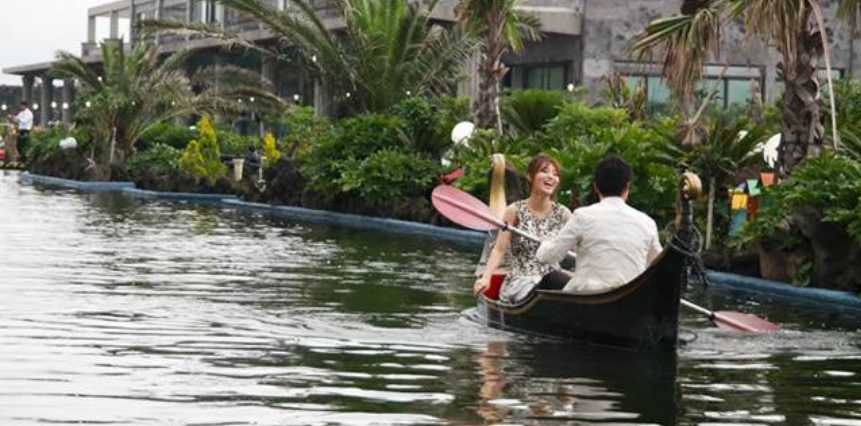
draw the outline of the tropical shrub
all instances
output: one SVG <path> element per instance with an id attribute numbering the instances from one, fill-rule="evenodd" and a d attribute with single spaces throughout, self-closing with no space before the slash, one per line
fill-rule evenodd
<path id="1" fill-rule="evenodd" d="M 216 135 L 222 155 L 233 157 L 242 157 L 247 152 L 249 148 L 253 148 L 259 145 L 259 138 L 255 136 L 246 136 L 238 134 L 231 129 L 216 129 Z"/>
<path id="2" fill-rule="evenodd" d="M 278 131 L 279 150 L 289 158 L 305 155 L 312 144 L 316 141 L 332 132 L 333 128 L 328 119 L 318 116 L 313 107 L 305 106 L 291 108 L 278 117 L 267 119 Z"/>
<path id="3" fill-rule="evenodd" d="M 195 131 L 188 126 L 171 122 L 164 122 L 153 125 L 140 137 L 139 150 L 146 150 L 158 144 L 167 145 L 179 150 L 184 150 L 189 141 L 195 137 Z"/>
<path id="4" fill-rule="evenodd" d="M 441 171 L 441 166 L 426 153 L 411 151 L 404 133 L 404 121 L 398 117 L 379 115 L 365 115 L 342 120 L 334 131 L 318 139 L 301 159 L 300 170 L 309 181 L 309 186 L 330 201 L 347 198 L 360 201 L 367 206 L 382 206 L 387 202 L 423 194 L 432 184 Z"/>
<path id="5" fill-rule="evenodd" d="M 340 180 L 342 192 L 355 193 L 368 201 L 373 205 L 382 205 L 387 202 L 404 198 L 422 196 L 427 189 L 431 187 L 440 173 L 441 167 L 439 163 L 418 153 L 404 151 L 392 148 L 384 148 L 363 159 L 350 159 L 344 164 L 343 173 Z"/>
<path id="6" fill-rule="evenodd" d="M 263 166 L 265 170 L 277 163 L 281 156 L 281 154 L 278 149 L 276 139 L 272 133 L 266 133 L 263 140 Z"/>
<path id="7" fill-rule="evenodd" d="M 204 178 L 210 185 L 214 185 L 216 181 L 226 175 L 227 169 L 221 160 L 220 148 L 218 144 L 215 131 L 208 117 L 204 116 L 198 123 L 197 127 L 199 135 L 197 139 L 190 141 L 181 156 L 179 164 L 181 171 L 193 177 L 197 182 Z"/>
<path id="8" fill-rule="evenodd" d="M 767 192 L 765 206 L 760 210 L 756 220 L 749 223 L 744 230 L 742 242 L 747 243 L 762 239 L 783 238 L 784 245 L 788 246 L 797 242 L 796 238 L 785 235 L 784 221 L 792 214 L 802 208 L 813 208 L 821 212 L 823 221 L 843 225 L 856 243 L 861 244 L 861 164 L 843 156 L 827 153 L 819 157 L 808 160 L 801 166 L 795 170 L 791 178 Z"/>
<path id="9" fill-rule="evenodd" d="M 469 119 L 469 107 L 467 98 L 460 98 L 444 97 L 433 99 L 422 97 L 411 97 L 405 99 L 393 106 L 391 113 L 404 121 L 404 132 L 410 148 L 414 151 L 424 153 L 439 160 L 452 145 L 450 133 L 453 128 L 458 122 Z"/>
<path id="10" fill-rule="evenodd" d="M 33 173 L 78 180 L 88 180 L 92 174 L 92 169 L 87 161 L 88 155 L 96 146 L 92 141 L 92 137 L 89 129 L 84 127 L 68 130 L 63 127 L 51 127 L 44 130 L 35 130 L 30 133 L 30 142 L 27 154 L 29 169 Z M 77 142 L 77 147 L 73 149 L 64 149 L 60 148 L 59 142 L 66 137 L 73 137 Z"/>
<path id="11" fill-rule="evenodd" d="M 527 135 L 537 132 L 546 124 L 556 116 L 566 100 L 564 91 L 536 90 L 519 90 L 509 93 L 503 100 L 501 108 L 504 121 L 513 129 L 520 134 Z"/>
<path id="12" fill-rule="evenodd" d="M 128 162 L 129 176 L 137 183 L 151 183 L 158 180 L 167 181 L 176 178 L 180 173 L 180 157 L 184 152 L 170 145 L 161 143 L 157 143 L 146 150 L 139 151 L 130 158 Z M 152 187 L 145 184 L 144 187 Z"/>

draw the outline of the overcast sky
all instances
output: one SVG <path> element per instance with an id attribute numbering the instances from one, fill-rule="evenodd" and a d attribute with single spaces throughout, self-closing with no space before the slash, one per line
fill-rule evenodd
<path id="1" fill-rule="evenodd" d="M 87 39 L 87 8 L 111 2 L 111 0 L 0 0 L 0 69 L 9 67 L 51 61 L 58 50 L 66 50 L 79 55 L 81 43 Z M 0 84 L 8 84 L 21 85 L 20 77 L 0 73 Z"/>

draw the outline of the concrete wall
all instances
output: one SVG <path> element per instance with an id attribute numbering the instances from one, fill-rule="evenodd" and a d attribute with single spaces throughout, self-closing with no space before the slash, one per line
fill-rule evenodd
<path id="1" fill-rule="evenodd" d="M 582 81 L 590 90 L 590 95 L 595 96 L 600 90 L 600 78 L 613 71 L 617 71 L 616 62 L 634 60 L 628 51 L 632 40 L 655 18 L 678 14 L 682 0 L 579 0 L 583 13 L 583 39 Z M 732 66 L 762 70 L 767 100 L 772 101 L 780 94 L 776 66 L 781 57 L 776 50 L 766 47 L 757 37 L 747 37 L 742 33 L 742 23 L 734 23 L 724 29 L 721 56 L 710 62 L 717 65 L 728 64 Z M 857 52 L 850 67 L 850 62 L 852 42 L 847 28 L 844 24 L 835 21 L 837 1 L 830 0 L 825 2 L 826 25 L 831 36 L 833 67 L 841 69 L 847 76 L 861 67 Z M 819 66 L 824 69 L 824 62 Z M 655 61 L 660 62 L 659 56 Z"/>

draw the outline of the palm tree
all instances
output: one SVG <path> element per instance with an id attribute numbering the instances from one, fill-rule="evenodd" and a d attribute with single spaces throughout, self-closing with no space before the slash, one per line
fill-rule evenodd
<path id="1" fill-rule="evenodd" d="M 51 71 L 54 76 L 77 80 L 81 86 L 81 97 L 88 106 L 80 111 L 80 118 L 92 127 L 94 141 L 105 144 L 99 146 L 103 159 L 97 162 L 95 151 L 90 159 L 96 170 L 96 178 L 109 179 L 111 166 L 116 161 L 122 163 L 135 149 L 135 144 L 148 129 L 163 122 L 190 115 L 231 109 L 236 102 L 228 102 L 229 97 L 250 94 L 260 97 L 262 103 L 277 104 L 279 100 L 260 87 L 260 77 L 255 75 L 253 85 L 243 70 L 227 67 L 219 69 L 221 90 L 207 84 L 214 69 L 204 69 L 189 78 L 184 68 L 190 51 L 177 52 L 161 60 L 156 46 L 139 44 L 126 54 L 122 40 L 109 40 L 101 44 L 102 62 L 100 67 L 94 66 L 67 52 L 60 52 Z M 192 88 L 196 86 L 202 89 L 196 93 Z"/>
<path id="2" fill-rule="evenodd" d="M 534 16 L 522 13 L 516 9 L 521 0 L 460 0 L 455 9 L 455 14 L 464 27 L 482 41 L 478 72 L 480 80 L 478 94 L 473 106 L 476 125 L 482 128 L 495 128 L 498 132 L 502 133 L 502 124 L 500 116 L 499 98 L 500 84 L 508 69 L 502 61 L 502 56 L 510 51 L 518 52 L 523 48 L 525 39 L 534 40 L 540 39 L 540 22 Z"/>
<path id="3" fill-rule="evenodd" d="M 658 130 L 664 137 L 663 143 L 657 145 L 658 153 L 654 160 L 675 167 L 681 167 L 696 172 L 707 184 L 708 195 L 705 249 L 710 248 L 712 239 L 714 223 L 714 207 L 718 194 L 725 194 L 735 175 L 742 168 L 762 161 L 759 153 L 754 152 L 756 147 L 765 141 L 768 135 L 766 127 L 753 125 L 746 117 L 733 119 L 725 114 L 714 116 L 701 116 L 703 110 L 701 107 L 698 120 L 702 132 L 700 144 L 694 145 L 686 143 L 674 132 L 666 132 Z"/>
<path id="4" fill-rule="evenodd" d="M 825 133 L 820 121 L 820 91 L 817 73 L 817 58 L 824 56 L 828 72 L 829 90 L 831 85 L 830 58 L 819 0 L 684 0 L 680 15 L 658 19 L 649 24 L 633 46 L 633 51 L 642 57 L 662 49 L 664 54 L 664 72 L 670 87 L 689 103 L 695 85 L 702 75 L 704 63 L 710 55 L 717 56 L 720 44 L 721 28 L 734 20 L 743 19 L 746 28 L 759 36 L 767 43 L 775 46 L 782 56 L 780 67 L 785 88 L 783 109 L 783 142 L 780 149 L 780 172 L 784 177 L 808 155 L 818 155 L 824 145 Z M 836 130 L 836 117 L 832 112 L 832 127 Z"/>
<path id="5" fill-rule="evenodd" d="M 229 46 L 240 46 L 281 61 L 298 62 L 324 84 L 323 91 L 360 111 L 383 112 L 405 97 L 413 95 L 434 95 L 450 93 L 452 81 L 459 75 L 461 66 L 475 46 L 475 42 L 460 31 L 451 31 L 430 23 L 430 13 L 439 0 L 433 0 L 423 6 L 417 2 L 406 2 L 402 0 L 335 0 L 344 20 L 345 28 L 335 33 L 329 31 L 310 0 L 290 0 L 293 6 L 284 12 L 260 0 L 220 0 L 224 5 L 260 21 L 280 43 L 271 46 L 258 44 L 217 26 L 160 21 L 147 21 L 142 24 L 146 31 L 194 34 L 219 39 Z"/>

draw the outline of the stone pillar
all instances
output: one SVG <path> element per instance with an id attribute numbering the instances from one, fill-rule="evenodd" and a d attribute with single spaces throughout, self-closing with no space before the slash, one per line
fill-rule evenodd
<path id="1" fill-rule="evenodd" d="M 192 23 L 193 19 L 193 0 L 187 0 L 185 1 L 186 9 L 186 14 L 185 19 L 186 23 Z"/>
<path id="2" fill-rule="evenodd" d="M 96 26 L 97 24 L 95 16 L 88 16 L 87 33 L 87 43 L 96 43 Z"/>
<path id="3" fill-rule="evenodd" d="M 160 20 L 163 18 L 164 6 L 164 0 L 155 0 L 154 20 Z M 154 41 L 156 44 L 160 44 L 161 38 L 159 34 L 156 34 Z"/>
<path id="4" fill-rule="evenodd" d="M 112 11 L 110 15 L 110 38 L 115 39 L 119 38 L 119 11 Z"/>
<path id="5" fill-rule="evenodd" d="M 319 79 L 314 79 L 314 106 L 316 114 L 321 117 L 328 117 L 332 115 L 331 106 L 331 91 L 325 84 L 321 83 Z"/>
<path id="6" fill-rule="evenodd" d="M 35 78 L 31 75 L 24 75 L 22 78 L 22 100 L 28 104 L 32 104 L 33 98 L 32 94 Z"/>
<path id="7" fill-rule="evenodd" d="M 41 125 L 44 127 L 48 125 L 51 117 L 51 103 L 53 99 L 53 79 L 48 76 L 44 75 L 41 77 L 42 85 L 41 100 L 40 104 L 41 118 Z"/>
<path id="8" fill-rule="evenodd" d="M 137 12 L 137 8 L 135 4 L 135 0 L 129 0 L 129 10 L 130 14 L 129 23 L 129 42 L 130 46 L 134 46 L 136 43 L 137 35 L 136 26 L 138 22 Z"/>
<path id="9" fill-rule="evenodd" d="M 60 106 L 62 113 L 62 122 L 67 125 L 71 124 L 73 117 L 72 105 L 74 98 L 74 79 L 66 79 L 63 84 L 62 97 L 62 103 Z"/>

